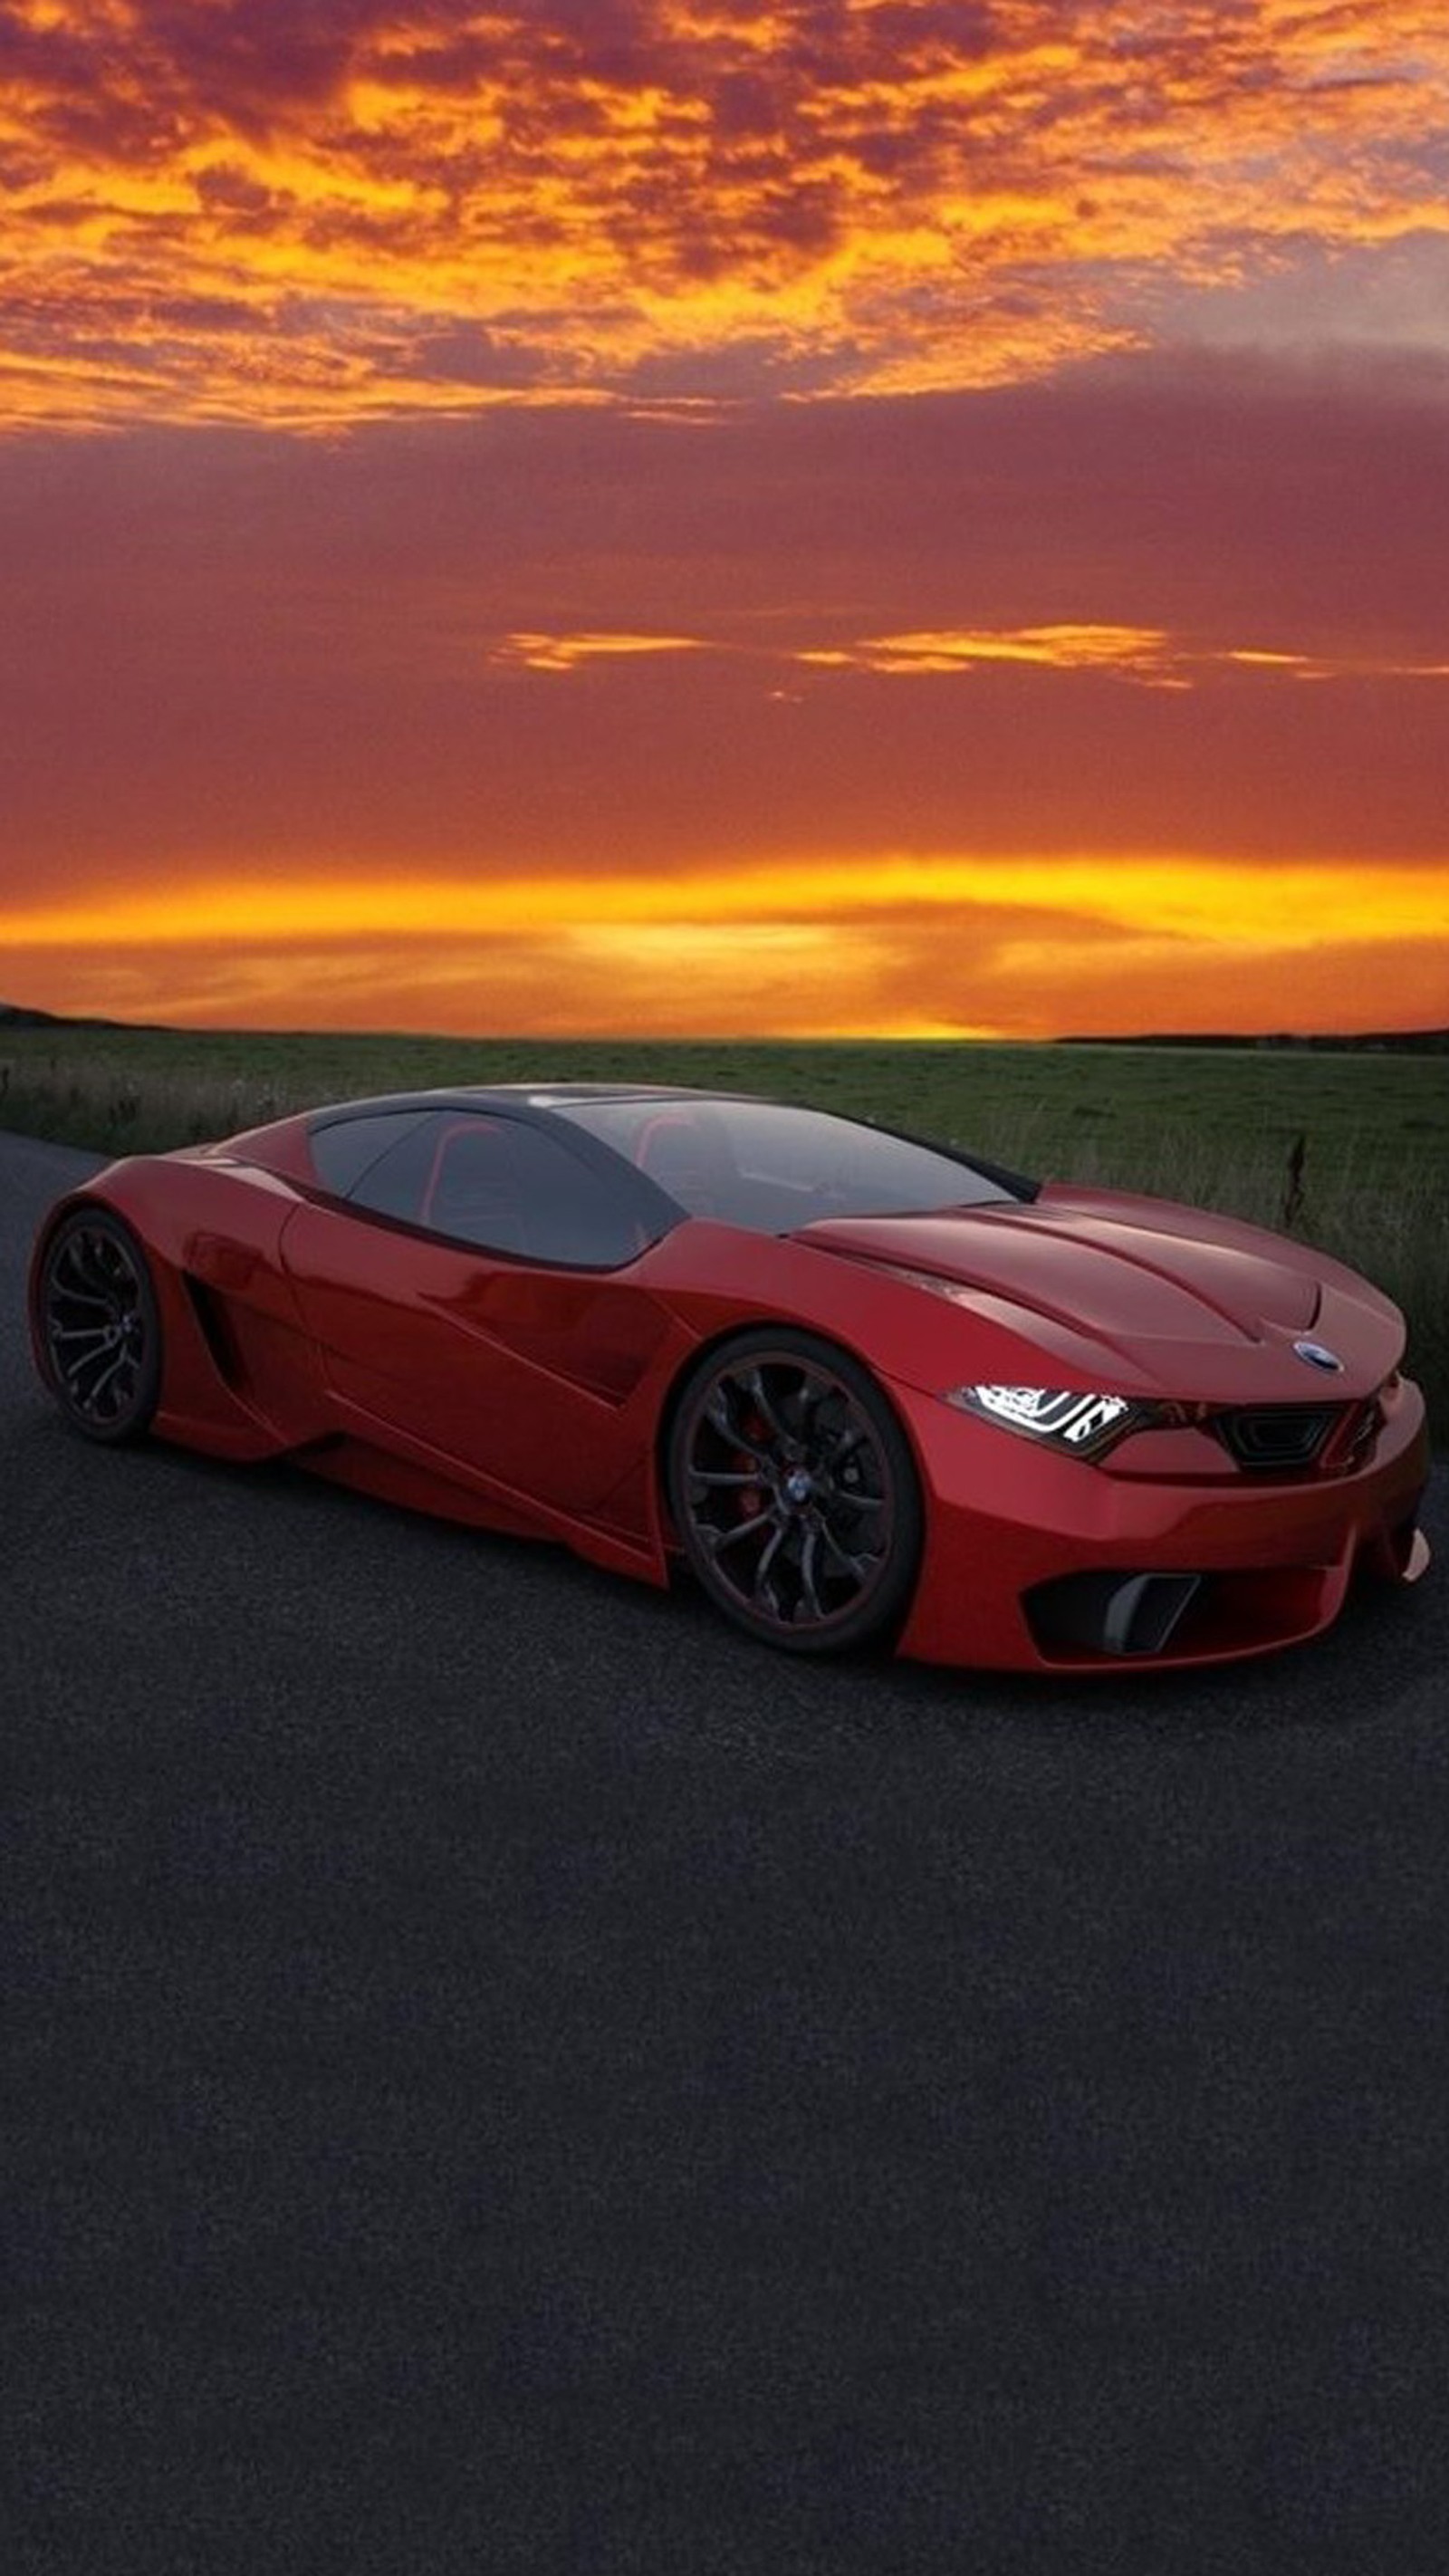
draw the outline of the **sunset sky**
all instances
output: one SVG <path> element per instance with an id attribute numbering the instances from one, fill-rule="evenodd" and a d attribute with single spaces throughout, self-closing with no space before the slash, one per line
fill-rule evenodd
<path id="1" fill-rule="evenodd" d="M 0 0 L 0 1001 L 194 1024 L 707 1035 L 1393 1028 L 1449 1022 L 1449 17 L 1440 0 L 499 0 Z"/>

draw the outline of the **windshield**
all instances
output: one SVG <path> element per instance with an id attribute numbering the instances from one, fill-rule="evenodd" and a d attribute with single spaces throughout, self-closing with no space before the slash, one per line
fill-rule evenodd
<path id="1" fill-rule="evenodd" d="M 911 1212 L 1011 1202 L 1015 1194 L 1001 1182 L 948 1153 L 821 1112 L 750 1100 L 655 1098 L 552 1103 L 558 1113 L 621 1153 L 690 1213 L 758 1231 L 784 1234 L 822 1217 Z"/>

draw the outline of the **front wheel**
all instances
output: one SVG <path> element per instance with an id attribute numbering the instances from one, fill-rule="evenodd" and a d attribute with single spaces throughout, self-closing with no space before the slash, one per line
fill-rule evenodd
<path id="1" fill-rule="evenodd" d="M 159 1395 L 161 1371 L 160 1315 L 144 1255 L 130 1228 L 104 1208 L 82 1206 L 62 1219 L 46 1246 L 37 1286 L 37 1326 L 43 1373 L 70 1424 L 89 1439 L 114 1444 L 139 1437 L 150 1423 Z"/>
<path id="2" fill-rule="evenodd" d="M 803 1331 L 760 1329 L 743 1333 L 708 1354 L 685 1383 L 672 1423 L 667 1464 L 670 1507 L 684 1553 L 707 1595 L 735 1624 L 791 1652 L 822 1653 L 861 1645 L 886 1633 L 905 1611 L 919 1563 L 923 1525 L 920 1487 L 908 1443 L 885 1394 L 859 1361 Z"/>

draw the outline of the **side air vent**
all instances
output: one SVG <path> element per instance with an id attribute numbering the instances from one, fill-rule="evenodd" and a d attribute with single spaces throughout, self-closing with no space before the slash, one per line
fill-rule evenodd
<path id="1" fill-rule="evenodd" d="M 1315 1464 L 1346 1409 L 1341 1406 L 1312 1407 L 1274 1406 L 1228 1410 L 1213 1417 L 1212 1427 L 1241 1468 L 1256 1472 L 1301 1470 Z"/>
<path id="2" fill-rule="evenodd" d="M 183 1271 L 182 1276 L 187 1294 L 208 1352 L 220 1378 L 230 1388 L 235 1389 L 240 1384 L 241 1372 L 233 1339 L 222 1304 L 213 1291 L 191 1273 Z"/>

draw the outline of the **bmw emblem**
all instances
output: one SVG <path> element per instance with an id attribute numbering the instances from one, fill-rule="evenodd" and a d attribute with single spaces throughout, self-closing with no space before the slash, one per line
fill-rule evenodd
<path id="1" fill-rule="evenodd" d="M 1333 1352 L 1320 1343 L 1309 1340 L 1298 1340 L 1292 1345 L 1295 1355 L 1307 1364 L 1326 1373 L 1340 1373 L 1344 1364 Z"/>

